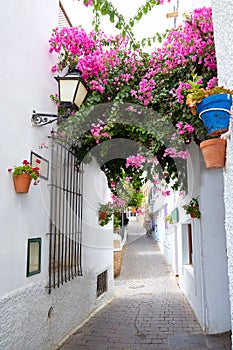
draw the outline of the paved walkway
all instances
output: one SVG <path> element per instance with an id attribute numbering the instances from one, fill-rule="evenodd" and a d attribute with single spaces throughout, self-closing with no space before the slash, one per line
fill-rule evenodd
<path id="1" fill-rule="evenodd" d="M 94 316 L 63 345 L 60 350 L 137 350 L 141 349 L 148 350 L 165 349 L 182 350 L 203 350 L 212 349 L 216 350 L 231 349 L 230 334 L 208 336 L 203 334 L 199 324 L 183 294 L 177 285 L 173 273 L 155 242 L 146 236 L 144 231 L 139 224 L 132 222 L 129 226 L 129 235 L 124 257 L 121 275 L 115 280 L 116 292 L 116 298 Z"/>

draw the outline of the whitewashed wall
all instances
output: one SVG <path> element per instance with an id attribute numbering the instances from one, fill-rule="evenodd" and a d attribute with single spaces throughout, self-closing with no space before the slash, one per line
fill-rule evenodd
<path id="1" fill-rule="evenodd" d="M 203 256 L 203 265 L 206 287 L 206 312 L 208 313 L 207 322 L 207 330 L 211 333 L 223 332 L 231 329 L 230 322 L 229 284 L 227 269 L 226 241 L 225 222 L 225 215 L 223 195 L 224 191 L 223 180 L 223 173 L 222 169 L 210 170 L 206 170 L 204 166 L 201 172 L 201 184 L 200 203 L 203 214 L 201 221 Z"/>
<path id="2" fill-rule="evenodd" d="M 199 149 L 197 148 L 192 153 L 190 168 L 192 167 L 192 175 L 189 171 L 189 178 L 194 178 L 193 185 L 193 196 L 199 195 L 199 203 L 202 216 L 200 220 L 187 220 L 186 222 L 192 224 L 193 240 L 193 251 L 194 249 L 193 264 L 194 268 L 190 270 L 190 266 L 184 266 L 181 278 L 181 287 L 187 296 L 203 328 L 206 332 L 211 334 L 224 332 L 230 330 L 230 314 L 228 281 L 227 268 L 226 245 L 226 237 L 224 223 L 223 179 L 223 173 L 222 169 L 206 169 L 204 163 L 203 158 Z M 180 229 L 185 231 L 185 226 Z M 185 216 L 183 221 L 185 225 Z"/>
<path id="3" fill-rule="evenodd" d="M 49 181 L 42 179 L 38 187 L 31 186 L 28 194 L 15 194 L 12 178 L 7 169 L 19 165 L 23 159 L 30 160 L 31 150 L 50 160 L 51 148 L 40 149 L 39 145 L 44 142 L 48 145 L 51 126 L 35 127 L 31 125 L 32 110 L 47 113 L 56 113 L 56 107 L 49 97 L 51 93 L 57 92 L 57 84 L 50 70 L 54 59 L 50 52 L 48 43 L 52 28 L 57 27 L 58 15 L 58 0 L 25 1 L 21 2 L 10 0 L 1 3 L 0 20 L 1 25 L 0 40 L 1 83 L 0 88 L 1 124 L 0 153 L 1 157 L 0 176 L 1 181 L 0 222 L 1 229 L 0 240 L 0 264 L 1 268 L 0 281 L 0 349 L 9 350 L 15 349 L 19 350 L 54 349 L 58 343 L 86 319 L 92 312 L 111 299 L 113 295 L 112 252 L 112 228 L 110 224 L 107 233 L 98 226 L 97 217 L 98 201 L 107 199 L 109 194 L 104 176 L 95 162 L 85 167 L 84 182 L 84 219 L 83 276 L 78 277 L 55 290 L 49 295 L 46 287 L 48 280 L 48 246 L 49 242 L 47 234 L 49 225 Z M 42 237 L 42 254 L 41 273 L 26 278 L 27 250 L 27 240 L 34 237 Z M 108 292 L 96 300 L 96 286 L 97 274 L 108 269 Z M 101 194 L 93 191 L 93 173 Z"/>
<path id="4" fill-rule="evenodd" d="M 22 280 L 20 289 L 16 287 L 11 281 L 15 269 L 13 256 L 11 265 L 7 266 L 8 278 L 6 285 L 8 292 L 4 292 L 0 301 L 0 311 L 1 315 L 0 326 L 0 349 L 32 350 L 41 348 L 45 350 L 54 348 L 73 331 L 78 327 L 97 309 L 112 299 L 114 294 L 113 277 L 113 248 L 113 229 L 111 224 L 104 231 L 98 224 L 98 201 L 103 201 L 103 197 L 98 197 L 93 190 L 93 180 L 97 181 L 100 189 L 103 188 L 105 201 L 108 197 L 109 191 L 106 185 L 106 180 L 104 175 L 99 169 L 98 165 L 94 162 L 84 168 L 84 198 L 86 203 L 84 207 L 83 254 L 83 276 L 78 277 L 55 290 L 49 295 L 46 287 L 48 279 L 47 273 L 48 249 L 48 238 L 42 233 L 42 245 L 43 249 L 42 260 L 42 273 L 28 278 L 22 278 L 25 274 L 26 264 L 25 256 L 26 248 L 24 254 L 17 253 L 17 261 L 22 261 L 23 268 L 17 265 L 16 269 Z M 98 299 L 96 297 L 97 275 L 106 270 L 108 271 L 108 291 Z M 14 239 L 13 231 L 10 238 Z M 10 254 L 16 253 L 13 250 Z M 89 199 L 91 189 L 92 193 Z"/>
<path id="5" fill-rule="evenodd" d="M 99 168 L 94 160 L 93 163 L 84 167 L 84 184 L 85 192 L 84 196 L 83 219 L 84 230 L 85 234 L 83 236 L 84 256 L 86 269 L 102 272 L 107 265 L 110 271 L 112 267 L 113 257 L 113 220 L 107 225 L 103 227 L 98 224 L 98 215 L 99 203 L 107 203 L 110 199 L 110 192 L 107 185 L 107 181 L 105 175 Z"/>
<path id="6" fill-rule="evenodd" d="M 213 17 L 215 36 L 215 42 L 217 58 L 219 84 L 233 89 L 233 46 L 231 45 L 231 41 L 233 33 L 233 26 L 232 17 L 233 15 L 232 0 L 222 0 L 221 2 L 214 0 L 212 0 Z M 227 245 L 228 265 L 230 295 L 231 307 L 231 322 L 233 328 L 233 152 L 232 131 L 231 127 L 230 132 L 231 136 L 228 140 L 226 165 L 224 173 L 224 190 L 225 212 L 225 221 Z"/>
<path id="7" fill-rule="evenodd" d="M 12 177 L 6 170 L 12 168 L 16 165 L 20 165 L 23 159 L 30 160 L 30 152 L 42 153 L 38 147 L 42 142 L 46 142 L 50 127 L 36 128 L 31 126 L 32 109 L 47 112 L 56 112 L 56 108 L 49 98 L 50 93 L 56 90 L 56 83 L 50 71 L 50 67 L 53 63 L 48 51 L 48 39 L 51 33 L 51 27 L 56 26 L 58 7 L 57 1 L 48 2 L 44 0 L 33 4 L 30 0 L 24 2 L 24 6 L 20 3 L 11 0 L 4 3 L 0 12 L 1 31 L 0 35 L 1 53 L 0 57 L 1 67 L 0 101 L 1 105 L 1 136 L 0 141 L 1 163 L 0 171 L 1 185 L 0 219 L 1 229 L 0 244 L 1 248 L 0 261 L 1 266 L 5 266 L 1 273 L 0 296 L 31 283 L 25 276 L 26 248 L 27 238 L 39 236 L 48 231 L 47 210 L 41 199 L 41 190 L 48 182 L 41 179 L 41 187 L 31 186 L 30 192 L 25 195 L 15 194 Z M 43 273 L 38 278 L 42 280 L 44 278 Z M 47 266 L 43 266 L 44 271 Z"/>
<path id="8" fill-rule="evenodd" d="M 157 200 L 154 205 L 154 210 L 157 216 L 158 234 L 158 242 L 161 249 L 174 270 L 174 274 L 179 275 L 179 284 L 181 289 L 185 294 L 199 321 L 204 331 L 211 334 L 224 332 L 230 330 L 230 312 L 227 267 L 226 246 L 226 239 L 224 225 L 223 177 L 222 170 L 206 170 L 204 163 L 199 147 L 193 143 L 189 148 L 191 157 L 188 160 L 188 191 L 185 197 L 173 194 L 165 199 Z M 200 208 L 202 216 L 200 220 L 194 219 L 187 215 L 182 207 L 183 204 L 189 201 L 192 197 L 199 197 Z M 174 224 L 169 224 L 169 228 L 165 230 L 163 205 L 166 201 L 168 205 L 168 214 L 177 207 L 179 208 L 179 222 Z M 193 265 L 189 265 L 187 250 L 187 225 L 190 224 L 192 229 L 193 253 Z"/>
<path id="9" fill-rule="evenodd" d="M 230 319 L 229 284 L 227 269 L 226 244 L 226 235 L 224 227 L 223 177 L 223 170 L 206 170 L 200 153 L 197 147 L 191 151 L 191 161 L 189 165 L 189 191 L 186 199 L 199 195 L 202 216 L 202 220 L 192 220 L 179 207 L 180 220 L 181 224 L 169 225 L 169 230 L 164 230 L 162 220 L 162 210 L 159 215 L 158 226 L 159 230 L 158 237 L 160 246 L 173 268 L 175 274 L 179 274 L 179 283 L 194 311 L 203 329 L 209 333 L 215 333 L 227 331 L 231 328 Z M 233 88 L 232 59 L 233 47 L 229 44 L 233 33 L 232 14 L 232 0 L 221 2 L 213 0 L 215 29 L 215 36 L 217 43 L 218 70 L 220 82 L 226 86 Z M 232 233 L 233 214 L 232 201 L 233 177 L 231 173 L 233 169 L 233 146 L 229 140 L 228 149 L 228 156 L 225 179 L 226 228 L 228 232 L 227 236 L 228 242 L 228 263 L 232 303 L 233 301 L 233 258 Z M 192 224 L 194 254 L 193 259 L 194 268 L 185 262 L 186 258 L 184 254 L 184 242 L 183 238 L 187 233 L 187 224 Z M 185 3 L 186 11 L 190 5 L 192 9 L 211 5 L 210 1 L 195 0 Z M 174 204 L 174 199 L 170 198 L 168 204 L 169 209 Z M 180 10 L 184 7 L 184 2 L 180 2 Z M 233 321 L 233 307 L 231 312 Z"/>

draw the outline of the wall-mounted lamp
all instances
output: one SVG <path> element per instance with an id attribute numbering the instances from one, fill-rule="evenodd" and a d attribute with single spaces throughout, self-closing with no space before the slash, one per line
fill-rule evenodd
<path id="1" fill-rule="evenodd" d="M 55 121 L 60 121 L 66 118 L 70 115 L 71 108 L 75 107 L 75 108 L 79 109 L 81 105 L 87 96 L 88 90 L 86 85 L 81 76 L 81 70 L 76 69 L 70 72 L 69 72 L 63 77 L 55 77 L 58 83 L 58 90 L 59 100 L 60 104 L 64 107 L 65 111 L 65 115 L 46 114 L 33 112 L 31 120 L 32 124 L 36 126 L 41 126 L 52 123 Z"/>

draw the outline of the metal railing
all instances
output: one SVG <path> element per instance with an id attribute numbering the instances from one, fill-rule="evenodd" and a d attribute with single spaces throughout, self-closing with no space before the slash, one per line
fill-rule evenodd
<path id="1" fill-rule="evenodd" d="M 83 196 L 83 170 L 76 167 L 76 157 L 66 146 L 59 144 L 54 144 L 52 148 L 51 161 L 50 208 L 50 228 L 48 233 L 50 237 L 49 244 L 49 274 L 48 291 L 51 293 L 52 288 L 56 288 L 77 276 L 82 276 L 82 247 L 81 243 L 82 237 L 82 218 Z"/>

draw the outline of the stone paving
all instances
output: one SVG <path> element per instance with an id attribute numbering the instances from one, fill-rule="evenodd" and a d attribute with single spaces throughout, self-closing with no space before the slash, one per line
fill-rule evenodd
<path id="1" fill-rule="evenodd" d="M 109 304 L 102 309 L 64 343 L 60 350 L 154 350 L 158 349 L 177 350 L 205 350 L 209 349 L 220 350 L 224 349 L 231 350 L 231 338 L 229 333 L 218 335 L 205 335 L 202 330 L 191 308 L 176 282 L 173 272 L 155 242 L 146 236 L 144 230 L 139 224 L 132 222 L 129 226 L 129 234 L 123 261 L 121 275 L 115 280 L 116 298 Z"/>

